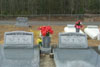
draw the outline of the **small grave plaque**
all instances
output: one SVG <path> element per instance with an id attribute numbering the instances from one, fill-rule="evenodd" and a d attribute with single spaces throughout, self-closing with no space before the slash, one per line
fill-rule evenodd
<path id="1" fill-rule="evenodd" d="M 17 20 L 16 25 L 17 26 L 29 26 L 28 23 L 28 18 L 26 17 L 17 17 L 16 22 Z"/>
<path id="2" fill-rule="evenodd" d="M 85 34 L 77 33 L 60 33 L 59 36 L 59 48 L 87 48 L 88 47 L 87 36 Z"/>

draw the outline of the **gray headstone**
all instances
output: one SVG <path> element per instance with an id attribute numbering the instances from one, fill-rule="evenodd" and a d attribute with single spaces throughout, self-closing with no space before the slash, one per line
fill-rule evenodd
<path id="1" fill-rule="evenodd" d="M 16 21 L 17 21 L 15 25 L 18 26 L 29 26 L 28 23 L 28 18 L 26 17 L 17 17 Z"/>
<path id="2" fill-rule="evenodd" d="M 33 33 L 31 32 L 20 31 L 17 31 L 13 32 L 5 32 L 4 41 L 5 39 L 4 43 L 5 45 L 3 46 L 8 47 L 33 47 Z"/>
<path id="3" fill-rule="evenodd" d="M 98 49 L 100 52 L 100 46 L 99 44 Z"/>
<path id="4" fill-rule="evenodd" d="M 77 33 L 60 33 L 59 36 L 59 48 L 88 48 L 87 36 L 85 34 Z"/>
<path id="5" fill-rule="evenodd" d="M 12 32 L 7 32 L 5 33 L 5 37 L 4 44 L 5 42 L 3 52 L 3 56 L 2 55 L 0 52 L 0 56 L 2 56 L 3 57 L 2 60 L 1 59 L 0 63 L 2 63 L 0 66 L 1 67 L 39 67 L 40 61 L 39 55 L 40 57 L 39 53 L 39 49 L 34 47 L 33 46 L 33 33 L 29 32 L 21 31 L 16 31 Z M 29 48 L 30 47 L 32 48 Z"/>

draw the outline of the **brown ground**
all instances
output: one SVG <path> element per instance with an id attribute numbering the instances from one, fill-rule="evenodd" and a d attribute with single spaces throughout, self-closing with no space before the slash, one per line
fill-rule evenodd
<path id="1" fill-rule="evenodd" d="M 18 31 L 29 31 L 29 28 L 27 27 L 17 27 L 13 25 L 0 25 L 0 44 L 3 44 L 4 42 L 4 32 Z M 54 29 L 54 34 L 52 36 L 51 44 L 54 45 L 58 44 L 58 36 L 59 32 L 64 32 L 64 29 L 65 25 L 52 25 L 53 31 Z M 34 33 L 34 37 L 35 43 L 33 44 L 36 44 L 36 41 L 39 36 L 39 32 L 38 27 L 40 27 L 40 25 L 35 26 L 37 25 L 34 26 L 33 24 L 32 28 Z M 90 38 L 88 38 L 88 45 L 91 46 L 96 46 L 100 44 L 100 41 L 94 40 L 93 40 Z M 84 28 L 83 27 L 83 29 L 84 29 Z"/>
<path id="2" fill-rule="evenodd" d="M 40 67 L 56 67 L 54 61 L 54 59 L 52 57 L 51 59 L 49 55 L 44 55 L 46 56 L 41 56 L 40 61 Z"/>

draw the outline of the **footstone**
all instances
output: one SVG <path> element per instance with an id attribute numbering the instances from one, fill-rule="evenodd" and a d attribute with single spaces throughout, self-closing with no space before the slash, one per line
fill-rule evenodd
<path id="1" fill-rule="evenodd" d="M 87 48 L 88 47 L 87 36 L 85 34 L 77 33 L 60 33 L 59 36 L 59 48 Z"/>
<path id="2" fill-rule="evenodd" d="M 17 21 L 15 25 L 18 26 L 29 26 L 28 23 L 28 18 L 26 17 L 17 17 L 16 21 Z"/>

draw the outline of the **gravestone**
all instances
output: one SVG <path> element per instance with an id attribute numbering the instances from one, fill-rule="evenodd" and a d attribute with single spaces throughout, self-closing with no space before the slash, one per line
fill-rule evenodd
<path id="1" fill-rule="evenodd" d="M 39 49 L 34 46 L 33 41 L 34 43 L 33 38 L 33 33 L 31 32 L 19 31 L 15 31 L 13 32 L 5 32 L 4 41 L 3 57 L 2 63 L 0 67 L 39 67 L 40 60 L 39 55 Z"/>
<path id="2" fill-rule="evenodd" d="M 67 24 L 67 27 L 64 27 L 64 32 L 68 32 L 66 33 L 71 32 L 76 32 L 76 29 L 74 24 Z M 81 29 L 80 32 L 79 33 L 85 34 L 84 33 Z"/>
<path id="3" fill-rule="evenodd" d="M 87 28 L 98 28 L 98 26 L 96 25 L 88 25 Z"/>
<path id="4" fill-rule="evenodd" d="M 31 32 L 19 31 L 16 31 L 12 32 L 6 32 L 4 38 L 5 36 L 5 40 L 4 44 L 6 44 L 3 46 L 8 47 L 10 47 L 8 46 L 13 47 L 33 47 L 33 33 Z"/>
<path id="5" fill-rule="evenodd" d="M 88 47 L 87 36 L 85 34 L 77 33 L 60 33 L 59 36 L 59 48 L 87 48 Z"/>
<path id="6" fill-rule="evenodd" d="M 97 37 L 97 40 L 100 40 L 100 32 Z"/>
<path id="7" fill-rule="evenodd" d="M 87 28 L 84 29 L 84 31 L 89 37 L 93 39 L 97 39 L 99 33 L 99 29 L 97 25 L 88 25 Z"/>
<path id="8" fill-rule="evenodd" d="M 75 28 L 75 25 L 73 24 L 67 24 L 67 27 L 70 28 Z"/>
<path id="9" fill-rule="evenodd" d="M 100 46 L 99 44 L 98 49 L 100 52 Z"/>
<path id="10" fill-rule="evenodd" d="M 97 58 L 100 58 L 100 57 L 96 51 L 91 48 L 88 47 L 87 40 L 87 36 L 85 34 L 77 33 L 60 33 L 59 36 L 59 47 L 54 49 L 54 59 L 56 67 L 97 67 L 98 64 L 98 67 L 100 66 L 100 64 L 97 62 L 100 62 L 100 59 Z"/>
<path id="11" fill-rule="evenodd" d="M 28 22 L 28 18 L 26 17 L 17 17 L 16 22 L 16 24 L 14 25 L 19 26 L 29 26 Z"/>

